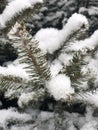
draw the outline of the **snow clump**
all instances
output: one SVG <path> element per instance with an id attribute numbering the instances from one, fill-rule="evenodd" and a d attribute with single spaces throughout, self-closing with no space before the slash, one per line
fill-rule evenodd
<path id="1" fill-rule="evenodd" d="M 51 94 L 52 95 L 53 95 L 56 100 L 61 100 L 62 99 L 67 100 L 67 99 L 69 95 L 74 93 L 74 90 L 71 86 L 71 82 L 69 77 L 63 74 L 61 74 L 57 75 L 57 76 L 53 78 L 49 81 L 48 82 L 46 86 Z"/>

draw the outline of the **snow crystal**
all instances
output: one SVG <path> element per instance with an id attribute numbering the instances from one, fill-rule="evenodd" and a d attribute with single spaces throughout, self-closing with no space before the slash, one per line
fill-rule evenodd
<path id="1" fill-rule="evenodd" d="M 74 13 L 76 14 L 74 14 L 69 18 L 68 23 L 64 26 L 62 30 L 58 30 L 54 28 L 48 28 L 39 30 L 36 34 L 35 37 L 39 42 L 39 46 L 41 50 L 45 53 L 49 53 L 51 54 L 58 49 L 60 48 L 58 47 L 62 47 L 61 46 L 72 33 L 82 27 L 82 25 L 86 25 L 84 26 L 88 25 L 88 21 L 87 21 L 86 17 L 80 14 Z"/>
<path id="2" fill-rule="evenodd" d="M 0 25 L 1 29 L 3 27 L 5 27 L 7 21 L 9 21 L 18 13 L 25 9 L 31 8 L 32 6 L 33 5 L 39 2 L 41 2 L 42 4 L 43 0 L 15 0 L 10 2 L 9 3 L 8 5 L 0 16 Z"/>
<path id="3" fill-rule="evenodd" d="M 70 78 L 63 74 L 60 74 L 58 75 L 50 80 L 51 81 L 48 81 L 46 86 L 51 94 L 52 95 L 53 95 L 56 100 L 64 99 L 65 101 L 67 99 L 69 94 L 73 94 L 74 93 L 74 89 L 71 87 L 71 83 Z"/>

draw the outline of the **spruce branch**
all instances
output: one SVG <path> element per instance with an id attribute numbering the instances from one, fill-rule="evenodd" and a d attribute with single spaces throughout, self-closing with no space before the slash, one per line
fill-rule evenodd
<path id="1" fill-rule="evenodd" d="M 68 37 L 64 40 L 62 46 L 57 50 L 56 50 L 52 56 L 50 55 L 52 58 L 53 56 L 53 60 L 57 58 L 57 56 L 58 58 L 61 53 L 65 53 L 66 48 L 69 44 L 70 46 L 70 43 L 80 40 L 83 40 L 88 37 L 88 35 L 89 25 L 84 25 L 84 24 L 80 26 L 81 27 L 76 30 L 71 32 Z"/>
<path id="2" fill-rule="evenodd" d="M 79 79 L 82 75 L 82 74 L 81 70 L 82 66 L 87 64 L 84 59 L 85 57 L 86 56 L 82 53 L 80 52 L 82 51 L 77 51 L 79 52 L 75 52 L 73 55 L 73 57 L 69 64 L 66 66 L 64 66 L 63 70 L 64 74 L 65 72 L 67 76 L 68 75 L 70 78 L 72 82 L 73 82 Z"/>
<path id="3" fill-rule="evenodd" d="M 23 85 L 21 84 L 23 84 L 23 80 L 19 77 L 12 76 L 10 75 L 6 76 L 4 75 L 0 75 L 0 90 L 2 93 L 6 92 L 10 90 L 11 91 L 15 90 L 16 91 L 18 89 L 22 89 Z M 16 94 L 15 96 L 17 97 Z M 18 95 L 18 94 L 17 93 L 17 95 Z"/>
<path id="4" fill-rule="evenodd" d="M 38 87 L 41 84 L 42 84 L 46 81 L 44 80 L 49 80 L 50 78 L 50 74 L 51 76 L 49 66 L 45 56 L 41 51 L 38 46 L 38 41 L 35 40 L 28 32 L 23 25 L 18 25 L 20 26 L 17 31 L 14 35 L 11 42 L 15 44 L 12 45 L 18 49 L 19 55 L 19 59 L 20 63 L 25 63 L 28 65 L 25 68 L 29 74 L 30 77 L 32 81 L 38 84 L 39 84 Z"/>
<path id="5" fill-rule="evenodd" d="M 23 92 L 20 96 L 18 100 L 18 104 L 20 108 L 24 108 L 28 106 L 29 104 L 33 104 L 31 105 L 36 104 L 38 105 L 38 103 L 43 101 L 44 99 L 45 96 L 46 98 L 46 93 L 47 93 L 45 89 L 43 88 L 39 88 L 39 89 L 31 92 L 25 93 Z"/>
<path id="6" fill-rule="evenodd" d="M 10 31 L 11 27 L 16 23 L 16 21 L 21 21 L 21 20 L 24 20 L 26 22 L 29 19 L 31 15 L 38 11 L 41 8 L 42 5 L 41 5 L 41 3 L 38 2 L 36 4 L 32 5 L 32 2 L 31 5 L 29 4 L 22 6 L 21 8 L 17 9 L 17 11 L 14 11 L 11 16 L 11 15 L 8 17 L 7 13 L 10 11 L 10 8 L 12 8 L 12 6 L 14 6 L 15 4 L 17 4 L 17 1 L 16 0 L 9 3 L 8 6 L 7 5 L 0 17 L 0 33 L 1 35 L 5 35 L 6 36 L 7 34 Z M 8 18 L 5 18 L 5 17 L 8 17 Z M 13 8 L 14 9 L 14 7 Z M 18 1 L 19 2 L 19 1 Z M 15 2 L 16 2 L 16 3 Z M 21 4 L 21 3 L 20 4 Z M 3 19 L 4 18 L 4 19 Z"/>
<path id="7" fill-rule="evenodd" d="M 42 97 L 43 97 L 45 90 L 44 88 L 36 89 L 34 88 L 36 88 L 35 84 L 30 81 L 26 81 L 19 77 L 17 77 L 10 75 L 6 76 L 2 75 L 0 75 L 0 91 L 3 95 L 4 92 L 5 99 L 6 98 L 10 100 L 14 98 L 19 98 L 21 94 L 22 93 L 26 93 L 24 92 L 29 93 L 32 91 L 33 94 L 34 92 L 34 94 L 33 96 L 31 99 L 30 97 L 31 102 L 32 100 L 35 101 L 35 100 L 37 101 Z M 37 98 L 33 98 L 34 97 L 36 97 Z"/>
<path id="8" fill-rule="evenodd" d="M 96 77 L 95 73 L 90 69 L 88 68 L 87 72 L 84 73 L 82 70 L 83 67 L 87 67 L 88 63 L 88 62 L 85 61 L 86 56 L 91 54 L 94 50 L 93 49 L 91 50 L 88 49 L 87 52 L 84 53 L 80 51 L 76 52 L 74 52 L 73 57 L 73 58 L 68 65 L 63 68 L 62 72 L 69 76 L 72 82 L 72 85 L 75 90 L 76 93 L 79 94 L 84 93 L 82 92 L 89 93 L 93 93 L 91 92 L 96 91 L 95 83 Z"/>
<path id="9" fill-rule="evenodd" d="M 2 89 L 2 92 L 5 92 L 5 97 L 9 99 L 11 99 L 15 97 L 19 97 L 22 92 L 37 91 L 36 94 L 36 101 L 39 94 L 40 96 L 40 91 L 39 93 L 38 89 L 40 85 L 40 90 L 44 83 L 46 79 L 47 81 L 50 77 L 50 72 L 49 68 L 48 63 L 46 60 L 45 56 L 38 47 L 38 41 L 34 40 L 31 35 L 27 32 L 25 27 L 23 26 L 25 25 L 28 19 L 31 15 L 36 13 L 41 7 L 42 6 L 41 3 L 40 3 L 36 1 L 24 1 L 27 2 L 29 2 L 29 4 L 27 3 L 25 6 L 25 4 L 17 9 L 17 11 L 13 12 L 12 15 L 8 16 L 7 15 L 8 19 L 7 18 L 3 19 L 10 9 L 14 4 L 19 4 L 17 0 L 10 2 L 6 7 L 2 14 L 0 16 L 0 34 L 2 38 L 1 40 L 4 42 L 3 39 L 4 35 L 5 37 L 11 28 L 16 22 L 16 21 L 20 23 L 21 26 L 19 26 L 18 31 L 12 37 L 11 41 L 8 39 L 6 39 L 7 42 L 11 42 L 14 47 L 18 48 L 19 55 L 19 59 L 21 63 L 26 63 L 26 67 L 24 68 L 28 71 L 30 78 L 30 80 L 29 81 L 25 81 L 19 77 L 16 77 L 12 75 L 8 75 L 8 76 L 1 75 L 0 80 L 0 85 Z M 43 1 L 40 0 L 40 1 L 41 2 Z M 35 88 L 36 86 L 36 90 Z M 21 4 L 21 1 L 20 2 Z M 44 95 L 44 92 L 43 93 Z"/>

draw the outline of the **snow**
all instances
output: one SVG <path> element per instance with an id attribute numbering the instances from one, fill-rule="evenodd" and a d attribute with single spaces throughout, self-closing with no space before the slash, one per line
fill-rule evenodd
<path id="1" fill-rule="evenodd" d="M 28 121 L 31 121 L 32 119 L 32 117 L 28 114 L 22 114 L 13 109 L 9 108 L 11 109 L 5 110 L 7 109 L 0 110 L 0 126 L 4 127 L 5 128 L 7 124 L 8 123 L 12 120 L 17 121 L 15 122 L 19 121 L 18 122 L 20 121 L 24 123 Z"/>
<path id="2" fill-rule="evenodd" d="M 0 66 L 0 74 L 2 74 L 2 75 L 6 76 L 6 75 L 13 75 L 13 76 L 18 76 L 24 79 L 24 80 L 29 80 L 29 77 L 26 72 L 23 68 L 26 66 L 26 64 L 18 64 L 18 62 L 17 61 L 14 61 L 13 63 L 10 64 L 8 64 L 8 66 L 7 67 L 2 67 L 2 66 Z M 17 64 L 16 64 L 17 63 Z"/>
<path id="3" fill-rule="evenodd" d="M 66 41 L 69 36 L 74 32 L 82 27 L 83 25 L 88 26 L 88 22 L 85 16 L 76 13 L 72 15 L 69 19 L 67 23 L 63 28 L 62 30 L 58 30 L 54 28 L 50 28 L 42 29 L 37 32 L 35 36 L 35 40 L 36 38 L 39 42 L 39 47 L 44 53 L 48 53 L 53 54 L 53 52 L 60 48 L 64 42 L 65 41 Z"/>
<path id="4" fill-rule="evenodd" d="M 3 12 L 0 16 L 0 28 L 4 28 L 5 27 L 7 22 L 11 20 L 12 18 L 23 10 L 30 8 L 32 8 L 32 6 L 39 2 L 41 2 L 42 4 L 43 0 L 15 0 L 10 2 L 9 2 L 8 6 L 6 6 L 5 10 Z"/>
<path id="5" fill-rule="evenodd" d="M 52 62 L 50 68 L 51 76 L 54 77 L 60 72 L 63 67 L 60 61 L 58 60 L 56 60 Z"/>
<path id="6" fill-rule="evenodd" d="M 11 129 L 9 130 L 36 130 L 38 129 L 33 129 L 34 126 L 33 125 L 30 125 L 26 126 L 15 126 L 11 127 Z"/>
<path id="7" fill-rule="evenodd" d="M 89 15 L 98 15 L 98 8 L 97 7 L 93 7 L 93 6 L 89 8 L 88 11 Z"/>
<path id="8" fill-rule="evenodd" d="M 97 125 L 97 121 L 93 121 L 89 122 L 83 126 L 80 130 L 98 130 L 96 129 L 98 124 Z"/>
<path id="9" fill-rule="evenodd" d="M 35 93 L 33 92 L 29 93 L 22 93 L 20 97 L 19 98 L 18 103 L 19 107 L 23 108 L 24 106 L 29 104 L 29 103 L 33 98 Z"/>
<path id="10" fill-rule="evenodd" d="M 88 9 L 84 7 L 80 7 L 79 12 L 80 13 L 84 14 L 82 13 L 87 12 L 88 12 Z"/>
<path id="11" fill-rule="evenodd" d="M 92 93 L 82 94 L 82 97 L 80 96 L 77 97 L 77 99 L 83 100 L 83 101 L 93 105 L 96 107 L 98 107 L 98 92 L 94 92 L 96 93 L 90 94 Z"/>
<path id="12" fill-rule="evenodd" d="M 21 28 L 21 26 L 17 21 L 15 24 L 11 29 L 7 35 L 9 39 L 13 39 L 14 35 L 17 31 L 20 26 Z"/>
<path id="13" fill-rule="evenodd" d="M 86 26 L 89 26 L 89 24 L 87 18 L 84 15 L 78 14 L 77 13 L 74 13 L 68 20 L 67 24 L 64 26 L 64 29 L 62 30 L 63 31 L 63 33 L 66 33 L 67 32 L 67 35 L 69 35 L 70 33 L 74 31 L 74 32 L 79 29 L 84 25 L 86 27 Z M 65 32 L 65 30 L 67 31 Z M 67 29 L 67 30 L 66 29 Z"/>
<path id="14" fill-rule="evenodd" d="M 57 76 L 53 78 L 49 81 L 46 83 L 46 86 L 49 91 L 51 95 L 53 95 L 56 100 L 64 99 L 65 101 L 67 99 L 69 95 L 74 93 L 74 89 L 71 87 L 71 83 L 70 78 L 63 74 L 61 74 L 57 75 Z"/>
<path id="15" fill-rule="evenodd" d="M 91 59 L 90 58 L 89 63 L 87 67 L 91 69 L 92 70 L 94 70 L 92 71 L 96 74 L 96 78 L 98 78 L 97 75 L 98 77 L 98 60 L 97 62 L 98 58 L 96 59 Z M 84 70 L 85 72 L 85 68 L 83 68 Z M 87 69 L 87 68 L 86 67 L 86 69 Z"/>
<path id="16" fill-rule="evenodd" d="M 88 106 L 86 109 L 87 113 L 86 111 L 85 119 L 85 123 L 80 130 L 96 130 L 96 129 L 98 125 L 98 119 L 96 120 L 97 119 L 92 116 L 93 114 L 93 109 L 92 108 Z"/>
<path id="17" fill-rule="evenodd" d="M 64 67 L 69 64 L 73 57 L 72 55 L 68 54 L 64 53 L 66 54 L 61 53 L 57 59 L 53 61 L 50 65 L 50 70 L 52 78 L 59 74 L 62 70 L 63 68 L 63 64 L 64 66 Z"/>
<path id="18" fill-rule="evenodd" d="M 68 65 L 73 58 L 72 54 L 68 54 L 64 53 L 66 54 L 62 53 L 61 53 L 58 58 L 61 63 L 65 65 L 64 66 Z"/>
<path id="19" fill-rule="evenodd" d="M 89 63 L 87 67 L 93 70 L 93 71 L 96 75 L 96 82 L 98 85 L 98 54 L 97 52 L 95 56 L 92 60 L 90 56 L 90 58 Z"/>
<path id="20" fill-rule="evenodd" d="M 90 49 L 90 50 L 95 48 L 95 47 L 98 43 L 98 30 L 96 30 L 91 37 L 84 40 L 78 41 L 75 42 L 70 44 L 66 49 L 68 52 L 71 51 L 79 51 L 80 50 L 85 52 L 85 50 Z"/>
<path id="21" fill-rule="evenodd" d="M 83 13 L 86 12 L 91 16 L 98 15 L 98 8 L 93 6 L 92 6 L 88 8 L 82 7 L 79 9 L 79 13 Z"/>
<path id="22" fill-rule="evenodd" d="M 25 114 L 24 113 L 20 113 L 16 110 L 13 108 L 11 108 L 7 110 L 6 109 L 2 110 L 0 110 L 0 127 L 3 127 L 4 130 L 8 129 L 7 128 L 7 124 L 11 123 L 11 122 L 15 121 L 16 125 L 14 124 L 12 124 L 11 128 L 10 126 L 10 130 L 32 130 L 30 129 L 39 130 L 37 129 L 42 130 L 52 130 L 56 129 L 54 127 L 54 112 L 47 112 L 43 111 L 39 112 L 40 111 L 34 111 L 31 107 L 31 110 Z M 93 107 L 87 107 L 86 109 L 86 113 L 82 115 L 77 113 L 70 113 L 65 111 L 64 114 L 65 117 L 62 123 L 66 124 L 66 130 L 76 130 L 78 128 L 80 130 L 97 130 L 98 122 L 98 117 L 94 117 L 93 115 L 94 109 Z M 32 113 L 33 113 L 35 112 L 37 117 L 36 118 L 35 120 L 33 118 Z M 30 120 L 31 124 L 29 122 Z M 34 120 L 35 122 L 33 122 Z M 27 122 L 29 123 L 26 123 Z"/>
<path id="23" fill-rule="evenodd" d="M 60 45 L 61 37 L 59 34 L 59 31 L 57 29 L 51 28 L 47 28 L 45 29 L 41 29 L 40 32 L 39 30 L 35 36 L 35 40 L 36 38 L 39 42 L 39 47 L 44 53 L 48 53 L 47 52 L 52 54 L 54 51 L 58 49 Z"/>
<path id="24" fill-rule="evenodd" d="M 43 3 L 43 0 L 27 0 L 33 5 L 35 5 L 37 3 Z"/>

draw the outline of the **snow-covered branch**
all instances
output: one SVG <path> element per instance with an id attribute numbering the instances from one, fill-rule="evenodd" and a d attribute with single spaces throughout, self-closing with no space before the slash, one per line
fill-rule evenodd
<path id="1" fill-rule="evenodd" d="M 8 32 L 10 28 L 14 25 L 17 20 L 18 20 L 18 21 L 26 16 L 27 17 L 30 12 L 31 14 L 32 9 L 34 9 L 35 5 L 39 3 L 41 3 L 44 1 L 40 0 L 20 0 L 22 1 L 18 0 L 14 0 L 10 2 L 9 3 L 6 7 L 3 12 L 0 16 L 0 30 L 6 32 Z"/>
<path id="2" fill-rule="evenodd" d="M 52 54 L 61 47 L 63 48 L 63 47 L 70 38 L 74 35 L 75 35 L 75 33 L 83 29 L 85 30 L 85 29 L 89 27 L 88 21 L 85 16 L 76 13 L 72 15 L 69 19 L 67 23 L 63 28 L 62 30 L 58 30 L 53 28 L 40 29 L 42 30 L 38 31 L 36 35 L 35 34 L 35 38 L 39 41 L 39 46 L 43 52 Z"/>
<path id="3" fill-rule="evenodd" d="M 84 40 L 73 42 L 75 43 L 70 43 L 70 45 L 68 46 L 69 47 L 65 49 L 68 51 L 80 51 L 78 50 L 83 51 L 84 51 L 88 49 L 91 50 L 95 48 L 98 44 L 98 30 L 96 30 L 91 37 L 88 38 Z"/>

